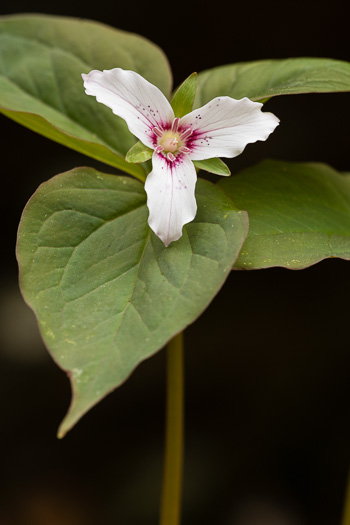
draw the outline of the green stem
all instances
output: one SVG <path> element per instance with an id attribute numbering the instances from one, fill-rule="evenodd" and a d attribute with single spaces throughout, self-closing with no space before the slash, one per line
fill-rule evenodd
<path id="1" fill-rule="evenodd" d="M 166 436 L 162 499 L 161 504 L 161 508 L 160 525 L 179 525 L 181 517 L 182 482 L 183 468 L 183 429 L 184 425 L 183 406 L 183 386 L 184 382 L 183 377 L 183 335 L 181 332 L 171 340 L 167 347 L 167 395 L 166 418 Z"/>
<path id="2" fill-rule="evenodd" d="M 345 499 L 343 508 L 342 525 L 350 525 L 350 471 L 349 471 L 345 496 Z"/>

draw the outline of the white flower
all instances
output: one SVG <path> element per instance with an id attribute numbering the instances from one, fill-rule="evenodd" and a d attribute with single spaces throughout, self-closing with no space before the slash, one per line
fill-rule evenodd
<path id="1" fill-rule="evenodd" d="M 267 139 L 280 122 L 273 114 L 261 111 L 262 105 L 245 98 L 238 100 L 225 96 L 216 98 L 201 108 L 195 110 L 181 118 L 176 118 L 169 102 L 160 90 L 135 72 L 116 69 L 101 71 L 94 70 L 83 76 L 86 94 L 95 96 L 97 100 L 112 109 L 113 113 L 125 120 L 131 133 L 137 137 L 143 144 L 154 150 L 152 158 L 152 170 L 147 177 L 145 184 L 148 199 L 149 217 L 148 221 L 151 228 L 166 246 L 181 237 L 183 226 L 194 219 L 197 209 L 195 197 L 196 171 L 193 161 L 219 157 L 234 157 L 240 154 L 248 143 Z"/>

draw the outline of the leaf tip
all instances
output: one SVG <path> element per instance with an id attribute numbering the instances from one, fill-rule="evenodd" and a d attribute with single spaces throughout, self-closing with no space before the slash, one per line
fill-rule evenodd
<path id="1" fill-rule="evenodd" d="M 71 429 L 74 425 L 74 423 L 68 422 L 68 419 L 69 413 L 68 413 L 61 423 L 57 431 L 57 436 L 56 434 L 57 439 L 63 439 L 66 435 Z"/>

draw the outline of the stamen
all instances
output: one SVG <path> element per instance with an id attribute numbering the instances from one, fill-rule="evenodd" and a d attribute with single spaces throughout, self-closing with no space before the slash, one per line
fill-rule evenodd
<path id="1" fill-rule="evenodd" d="M 178 129 L 179 121 L 180 120 L 178 117 L 174 119 L 172 123 L 171 130 L 175 133 L 176 133 Z"/>
<path id="2" fill-rule="evenodd" d="M 185 153 L 186 154 L 190 152 L 191 151 L 188 147 L 184 146 L 183 146 L 179 148 L 179 150 L 181 153 Z"/>
<path id="3" fill-rule="evenodd" d="M 191 136 L 193 132 L 192 129 L 188 128 L 180 135 L 180 140 L 184 140 Z"/>
<path id="4" fill-rule="evenodd" d="M 157 153 L 161 153 L 164 149 L 165 148 L 161 145 L 159 145 L 155 148 L 155 152 Z"/>
<path id="5" fill-rule="evenodd" d="M 158 127 L 153 127 L 152 130 L 155 135 L 159 137 L 162 137 L 163 133 Z"/>
<path id="6" fill-rule="evenodd" d="M 172 162 L 175 161 L 176 157 L 172 154 L 174 153 L 168 152 L 167 155 L 167 159 Z"/>

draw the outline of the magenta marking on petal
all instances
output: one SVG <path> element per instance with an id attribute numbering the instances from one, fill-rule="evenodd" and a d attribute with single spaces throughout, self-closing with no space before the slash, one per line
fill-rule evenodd
<path id="1" fill-rule="evenodd" d="M 197 129 L 193 130 L 192 131 L 191 129 L 192 133 L 186 142 L 186 146 L 192 151 L 196 148 L 205 135 L 204 133 Z"/>
<path id="2" fill-rule="evenodd" d="M 177 154 L 175 157 L 174 155 L 174 160 L 170 160 L 167 154 L 167 156 L 166 157 L 164 153 L 160 153 L 161 156 L 166 163 L 168 169 L 172 172 L 180 165 L 183 163 L 183 154 Z"/>
<path id="3" fill-rule="evenodd" d="M 178 131 L 179 121 L 180 120 L 177 116 L 173 121 L 172 124 L 171 129 L 175 134 Z"/>

